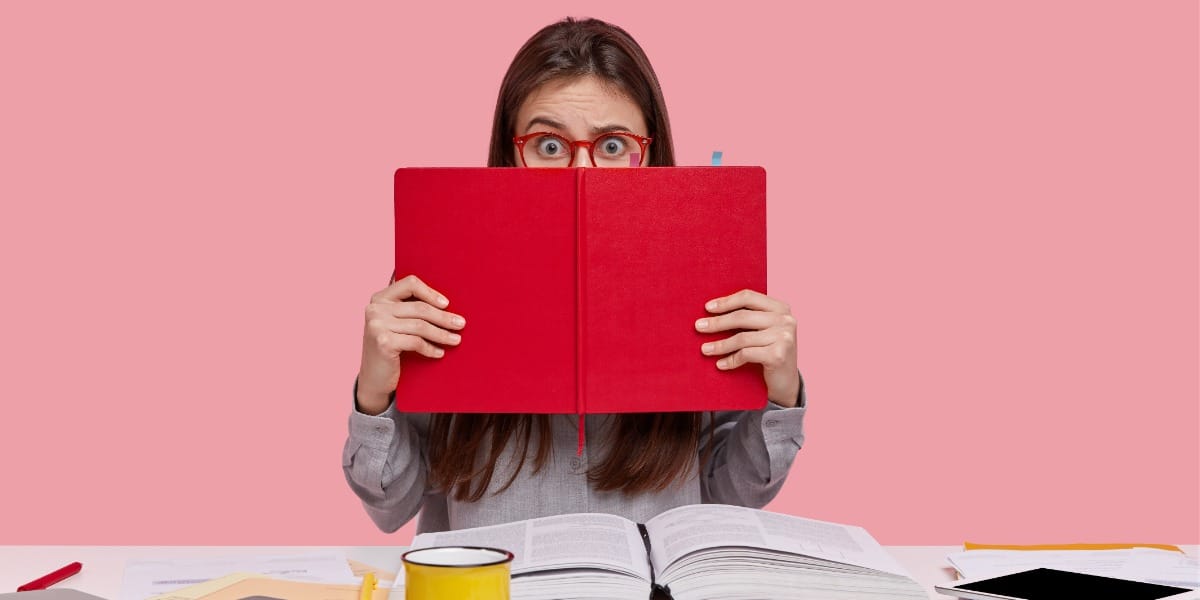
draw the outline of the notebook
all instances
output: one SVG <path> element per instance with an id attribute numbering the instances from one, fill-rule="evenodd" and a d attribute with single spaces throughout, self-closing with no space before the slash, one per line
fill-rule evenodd
<path id="1" fill-rule="evenodd" d="M 607 413 L 760 409 L 767 403 L 760 365 L 750 364 L 728 372 L 715 368 L 716 358 L 701 354 L 701 344 L 737 333 L 700 334 L 693 323 L 705 315 L 704 302 L 746 288 L 766 293 L 765 171 L 759 167 L 666 167 L 630 169 L 558 168 L 402 168 L 395 172 L 395 276 L 415 274 L 451 300 L 448 309 L 467 318 L 461 343 L 436 360 L 406 352 L 396 396 L 397 409 L 412 412 Z"/>
<path id="2" fill-rule="evenodd" d="M 5 593 L 0 593 L 0 599 L 7 600 L 104 600 L 103 598 L 82 592 L 74 589 L 66 588 L 51 588 L 43 590 L 36 590 L 23 592 Z"/>

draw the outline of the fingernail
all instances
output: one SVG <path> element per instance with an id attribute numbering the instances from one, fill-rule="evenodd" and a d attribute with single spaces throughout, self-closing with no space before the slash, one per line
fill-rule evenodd
<path id="1" fill-rule="evenodd" d="M 715 346 L 715 345 L 711 343 L 707 343 L 702 345 L 702 353 L 708 354 L 712 352 Z"/>
<path id="2" fill-rule="evenodd" d="M 726 359 L 722 359 L 717 361 L 717 367 L 723 369 L 727 367 L 728 365 L 728 360 Z"/>
<path id="3" fill-rule="evenodd" d="M 449 300 L 443 296 L 439 295 L 436 300 L 439 307 L 444 307 L 449 304 Z"/>
<path id="4" fill-rule="evenodd" d="M 708 302 L 705 306 L 706 310 L 710 310 L 711 311 L 716 309 L 718 304 L 717 301 L 713 300 Z"/>
<path id="5" fill-rule="evenodd" d="M 700 319 L 696 321 L 696 328 L 702 330 L 709 328 L 709 323 L 707 319 Z"/>
<path id="6" fill-rule="evenodd" d="M 435 348 L 434 352 L 434 356 L 439 358 L 444 356 L 445 351 L 443 349 L 439 348 Z"/>
<path id="7" fill-rule="evenodd" d="M 461 340 L 461 336 L 457 334 L 451 333 L 449 336 L 450 341 L 453 343 L 459 343 Z"/>
<path id="8" fill-rule="evenodd" d="M 465 325 L 465 319 L 460 316 L 455 316 L 451 318 L 451 322 L 454 326 L 461 327 Z"/>

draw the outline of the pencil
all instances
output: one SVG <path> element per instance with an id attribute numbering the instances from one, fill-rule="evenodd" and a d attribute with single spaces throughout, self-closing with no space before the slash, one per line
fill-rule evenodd
<path id="1" fill-rule="evenodd" d="M 371 600 L 376 586 L 376 580 L 374 572 L 368 572 L 363 577 L 362 586 L 360 590 L 360 600 Z"/>

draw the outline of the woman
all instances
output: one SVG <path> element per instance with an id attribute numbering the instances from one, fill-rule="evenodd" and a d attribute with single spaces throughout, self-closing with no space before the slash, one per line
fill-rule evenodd
<path id="1" fill-rule="evenodd" d="M 420 511 L 418 532 L 468 528 L 571 512 L 605 512 L 642 522 L 675 506 L 705 502 L 761 507 L 771 500 L 781 486 L 803 438 L 804 392 L 796 364 L 795 321 L 785 303 L 748 289 L 709 301 L 704 308 L 714 316 L 696 321 L 697 331 L 742 331 L 698 349 L 725 371 L 753 363 L 762 365 L 769 401 L 764 411 L 587 416 L 590 447 L 578 455 L 576 415 L 498 415 L 402 414 L 393 405 L 405 351 L 437 359 L 468 334 L 465 317 L 446 310 L 450 301 L 412 274 L 373 295 L 367 307 L 362 356 L 343 464 L 347 480 L 381 530 L 395 531 Z M 668 116 L 658 81 L 642 49 L 625 31 L 601 21 L 567 19 L 538 31 L 517 53 L 502 84 L 496 107 L 488 166 L 675 166 Z"/>

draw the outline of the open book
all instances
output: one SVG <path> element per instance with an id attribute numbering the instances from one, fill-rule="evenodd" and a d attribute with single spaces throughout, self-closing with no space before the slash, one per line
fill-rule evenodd
<path id="1" fill-rule="evenodd" d="M 488 527 L 417 535 L 411 548 L 456 545 L 497 547 L 513 551 L 511 597 L 523 599 L 576 599 L 649 598 L 657 590 L 677 600 L 717 598 L 730 599 L 928 599 L 920 585 L 862 528 L 734 506 L 706 504 L 680 507 L 660 514 L 643 525 L 609 514 L 574 514 L 542 518 Z"/>
<path id="2" fill-rule="evenodd" d="M 395 405 L 402 412 L 578 414 L 762 409 L 768 400 L 759 364 L 724 372 L 699 350 L 703 343 L 726 338 L 735 332 L 701 333 L 694 328 L 708 300 L 747 288 L 766 293 L 766 172 L 760 167 L 653 167 L 632 169 L 558 168 L 401 168 L 395 172 L 395 277 L 415 274 L 450 299 L 449 309 L 467 319 L 461 344 L 446 347 L 444 358 L 432 359 L 406 352 Z M 514 334 L 522 347 L 536 351 L 537 361 L 514 347 Z"/>

